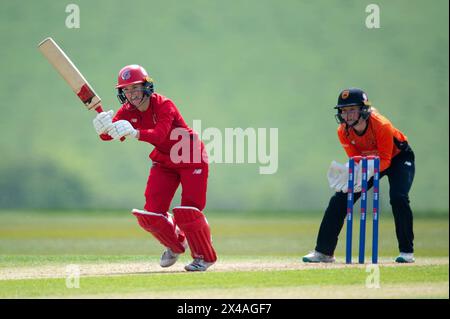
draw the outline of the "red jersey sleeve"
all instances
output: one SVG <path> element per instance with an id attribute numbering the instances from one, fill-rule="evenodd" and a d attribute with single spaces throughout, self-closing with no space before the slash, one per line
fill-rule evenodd
<path id="1" fill-rule="evenodd" d="M 165 102 L 159 105 L 155 106 L 155 114 L 157 118 L 157 123 L 153 129 L 139 129 L 139 140 L 147 142 L 152 144 L 157 145 L 165 141 L 169 133 L 170 133 L 175 116 L 175 108 L 174 104 L 170 100 L 166 100 Z"/>

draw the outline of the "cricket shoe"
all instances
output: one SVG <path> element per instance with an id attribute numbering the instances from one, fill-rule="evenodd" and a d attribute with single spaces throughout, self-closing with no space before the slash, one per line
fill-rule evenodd
<path id="1" fill-rule="evenodd" d="M 302 258 L 302 261 L 306 263 L 321 263 L 319 262 L 327 263 L 331 263 L 335 262 L 335 257 L 326 255 L 315 250 L 306 255 Z"/>
<path id="2" fill-rule="evenodd" d="M 205 261 L 201 258 L 195 258 L 192 262 L 184 267 L 186 271 L 205 271 L 211 266 L 215 263 L 213 262 L 207 262 Z"/>
<path id="3" fill-rule="evenodd" d="M 160 266 L 164 268 L 169 267 L 175 264 L 181 254 L 175 253 L 169 248 L 167 248 L 163 253 L 160 260 Z M 185 248 L 187 248 L 187 244 L 186 240 L 182 243 Z"/>
<path id="4" fill-rule="evenodd" d="M 413 253 L 406 253 L 400 252 L 400 254 L 395 260 L 395 262 L 400 263 L 413 263 L 415 262 L 414 255 Z"/>

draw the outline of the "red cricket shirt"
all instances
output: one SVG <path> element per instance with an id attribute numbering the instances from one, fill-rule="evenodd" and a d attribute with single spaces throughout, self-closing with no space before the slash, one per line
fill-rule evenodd
<path id="1" fill-rule="evenodd" d="M 168 167 L 174 167 L 178 168 L 187 167 L 199 167 L 207 163 L 207 157 L 203 142 L 199 140 L 198 134 L 191 129 L 186 123 L 174 103 L 168 98 L 154 92 L 150 97 L 148 110 L 142 112 L 127 102 L 119 109 L 113 119 L 113 123 L 119 120 L 126 120 L 130 122 L 133 127 L 139 131 L 139 140 L 147 142 L 155 146 L 154 150 L 150 153 L 149 157 L 154 161 Z M 181 156 L 185 155 L 184 160 L 178 163 L 172 160 L 170 154 L 172 147 L 183 138 L 179 135 L 176 140 L 169 137 L 174 129 L 178 129 L 177 132 L 182 132 L 189 140 L 189 147 L 182 148 L 177 146 L 177 154 Z M 103 134 L 99 137 L 105 141 L 113 139 L 107 134 Z M 184 142 L 183 146 L 188 146 Z"/>

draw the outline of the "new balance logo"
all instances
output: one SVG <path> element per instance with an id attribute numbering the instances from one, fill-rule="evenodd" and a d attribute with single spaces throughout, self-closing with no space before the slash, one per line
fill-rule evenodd
<path id="1" fill-rule="evenodd" d="M 196 169 L 193 171 L 193 175 L 198 175 L 202 174 L 202 169 Z"/>

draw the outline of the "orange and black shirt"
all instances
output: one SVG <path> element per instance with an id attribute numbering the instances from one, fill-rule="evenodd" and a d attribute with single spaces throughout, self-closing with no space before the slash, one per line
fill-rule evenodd
<path id="1" fill-rule="evenodd" d="M 352 128 L 346 129 L 346 124 L 340 124 L 337 131 L 339 139 L 345 151 L 349 157 L 358 156 L 363 156 L 376 155 L 380 157 L 380 171 L 383 171 L 389 167 L 392 159 L 401 152 L 398 145 L 407 143 L 407 138 L 401 131 L 394 127 L 392 123 L 385 117 L 373 110 L 367 120 L 368 124 L 363 134 L 359 135 Z"/>

